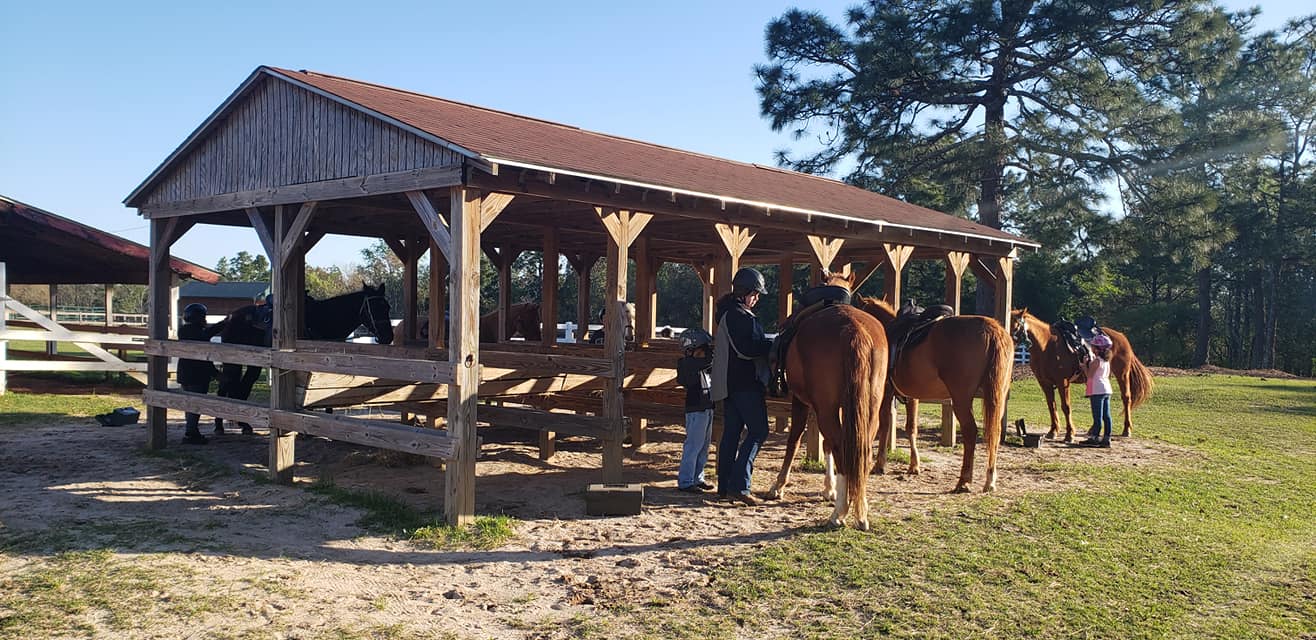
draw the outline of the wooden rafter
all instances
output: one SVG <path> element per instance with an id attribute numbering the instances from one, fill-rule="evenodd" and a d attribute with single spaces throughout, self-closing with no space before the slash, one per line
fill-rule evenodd
<path id="1" fill-rule="evenodd" d="M 438 213 L 427 195 L 422 191 L 407 191 L 406 194 L 414 209 L 421 218 L 435 246 L 439 248 L 446 261 L 451 259 L 451 248 L 452 242 L 448 225 Z"/>
<path id="2" fill-rule="evenodd" d="M 276 252 L 278 248 L 274 241 L 269 225 L 261 212 L 256 207 L 249 207 L 245 209 L 251 225 L 256 232 L 266 254 L 271 259 L 271 263 L 276 257 Z"/>
<path id="3" fill-rule="evenodd" d="M 513 200 L 515 196 L 511 194 L 501 193 L 489 193 L 484 198 L 481 207 L 481 225 L 480 229 L 482 233 Z"/>
<path id="4" fill-rule="evenodd" d="M 735 263 L 742 257 L 757 234 L 746 226 L 716 223 L 714 227 L 720 239 Z"/>
<path id="5" fill-rule="evenodd" d="M 304 234 L 319 203 L 313 201 L 302 204 L 283 242 L 282 249 L 280 254 L 281 264 L 286 264 L 304 238 Z"/>

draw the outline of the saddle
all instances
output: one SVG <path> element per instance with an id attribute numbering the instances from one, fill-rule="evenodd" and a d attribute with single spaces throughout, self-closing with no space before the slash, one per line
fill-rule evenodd
<path id="1" fill-rule="evenodd" d="M 788 317 L 775 338 L 769 353 L 770 378 L 767 392 L 774 397 L 789 395 L 789 386 L 786 378 L 785 363 L 787 350 L 796 333 L 799 323 L 809 316 L 829 306 L 840 304 L 850 304 L 852 294 L 843 287 L 831 285 L 814 287 L 806 291 L 802 298 L 803 307 Z"/>
<path id="2" fill-rule="evenodd" d="M 888 368 L 888 380 L 891 380 L 894 389 L 894 375 L 900 356 L 907 351 L 920 344 L 927 336 L 938 321 L 955 315 L 954 309 L 947 305 L 939 304 L 924 308 L 919 306 L 911 299 L 899 309 L 895 320 L 887 330 L 890 353 Z M 908 397 L 896 390 L 896 396 L 902 403 L 907 401 Z"/>

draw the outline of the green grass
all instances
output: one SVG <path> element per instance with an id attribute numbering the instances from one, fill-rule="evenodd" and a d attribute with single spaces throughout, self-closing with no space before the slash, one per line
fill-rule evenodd
<path id="1" fill-rule="evenodd" d="M 1153 403 L 1135 413 L 1135 434 L 1185 448 L 1187 453 L 1169 464 L 1146 468 L 1053 463 L 1047 472 L 1084 478 L 1084 489 L 1010 499 L 975 493 L 933 512 L 894 520 L 874 515 L 872 532 L 810 530 L 761 551 L 715 577 L 710 599 L 696 594 L 688 605 L 641 612 L 635 620 L 643 636 L 679 638 L 736 637 L 849 638 L 855 637 L 994 638 L 1304 638 L 1316 633 L 1316 415 L 1316 385 L 1310 382 L 1214 376 L 1161 379 Z M 1015 386 L 1010 413 L 1041 425 L 1046 412 L 1036 385 L 1029 381 Z"/>
<path id="2" fill-rule="evenodd" d="M 174 617 L 184 618 L 231 607 L 233 603 L 223 597 L 200 595 L 183 598 L 163 597 L 170 589 L 170 583 L 180 578 L 179 567 L 164 567 L 146 561 L 117 558 L 109 549 L 60 553 L 33 568 L 0 577 L 0 638 L 29 638 L 76 635 L 119 635 L 134 629 L 153 612 Z"/>
<path id="3" fill-rule="evenodd" d="M 111 387 L 108 394 L 93 393 L 89 394 L 37 394 L 10 392 L 0 396 L 0 427 L 17 425 L 30 426 L 38 424 L 66 421 L 71 418 L 86 418 L 125 406 L 136 406 L 145 415 L 140 394 L 126 395 L 119 389 Z M 89 426 L 102 427 L 88 420 Z"/>
<path id="4" fill-rule="evenodd" d="M 372 532 L 410 540 L 424 546 L 441 549 L 493 549 L 515 536 L 515 519 L 505 515 L 478 517 L 469 525 L 458 528 L 439 521 L 437 514 L 421 512 L 393 497 L 377 492 L 343 488 L 328 480 L 321 480 L 310 486 L 310 491 L 324 497 L 333 503 L 356 508 L 366 512 L 356 524 Z"/>

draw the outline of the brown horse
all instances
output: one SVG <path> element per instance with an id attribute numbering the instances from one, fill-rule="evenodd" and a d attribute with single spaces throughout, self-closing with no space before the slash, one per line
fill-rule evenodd
<path id="1" fill-rule="evenodd" d="M 968 315 L 947 317 L 935 322 L 921 342 L 899 354 L 883 395 L 881 411 L 882 423 L 878 443 L 886 443 L 888 430 L 892 427 L 891 410 L 896 394 L 906 397 L 906 422 L 910 444 L 909 474 L 920 472 L 917 445 L 918 400 L 938 401 L 950 400 L 953 412 L 960 423 L 963 452 L 960 478 L 953 492 L 968 492 L 973 474 L 977 429 L 972 409 L 973 397 L 983 397 L 983 434 L 987 450 L 986 480 L 982 491 L 993 492 L 996 481 L 996 458 L 1006 401 L 1010 386 L 1014 349 L 1009 333 L 994 319 L 982 316 Z M 890 332 L 898 315 L 886 301 L 856 295 L 851 303 L 876 317 Z M 886 448 L 879 445 L 877 472 L 885 472 Z M 895 337 L 888 335 L 889 343 Z"/>
<path id="2" fill-rule="evenodd" d="M 839 484 L 831 476 L 832 466 L 828 466 L 826 489 L 829 495 L 834 491 L 835 508 L 829 520 L 831 526 L 843 526 L 848 511 L 853 507 L 859 530 L 869 529 L 866 483 L 872 464 L 872 444 L 879 426 L 874 411 L 880 399 L 886 376 L 887 348 L 885 333 L 875 318 L 848 305 L 834 305 L 815 312 L 800 321 L 786 354 L 786 368 L 790 386 L 793 418 L 784 462 L 771 495 L 778 498 L 789 478 L 790 468 L 802 437 L 808 413 L 812 410 L 818 421 L 825 451 L 835 463 L 835 469 L 842 477 Z M 838 276 L 829 276 L 829 283 L 848 287 L 851 282 Z"/>
<path id="3" fill-rule="evenodd" d="M 1055 404 L 1055 396 L 1058 389 L 1066 428 L 1064 442 L 1073 442 L 1073 429 L 1069 388 L 1071 382 L 1081 382 L 1078 356 L 1067 348 L 1063 340 L 1052 332 L 1049 324 L 1023 310 L 1013 310 L 1011 333 L 1016 341 L 1022 342 L 1025 336 L 1031 341 L 1029 351 L 1031 368 L 1046 397 L 1051 423 L 1046 437 L 1051 440 L 1057 436 L 1059 425 Z M 1150 397 L 1154 384 L 1150 371 L 1137 358 L 1127 337 L 1120 332 L 1103 327 L 1102 331 L 1110 337 L 1113 344 L 1111 354 L 1111 372 L 1118 384 L 1124 412 L 1123 436 L 1128 437 L 1132 432 L 1132 410 L 1140 406 Z"/>
<path id="4" fill-rule="evenodd" d="M 505 323 L 507 339 L 519 335 L 527 341 L 535 342 L 542 340 L 541 325 L 541 305 L 535 301 L 510 305 Z M 480 317 L 480 341 L 486 343 L 493 343 L 498 341 L 498 320 L 499 314 L 496 310 Z"/>

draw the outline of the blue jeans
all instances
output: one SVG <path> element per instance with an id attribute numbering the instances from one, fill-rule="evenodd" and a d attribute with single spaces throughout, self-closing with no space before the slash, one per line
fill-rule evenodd
<path id="1" fill-rule="evenodd" d="M 708 457 L 712 434 L 713 409 L 696 411 L 686 411 L 685 416 L 685 426 L 686 432 L 678 474 L 678 488 L 684 488 L 695 486 L 705 481 L 705 469 Z"/>
<path id="2" fill-rule="evenodd" d="M 1110 405 L 1110 394 L 1101 394 L 1089 396 L 1093 418 L 1093 426 L 1089 432 L 1090 438 L 1109 441 L 1111 436 L 1112 423 Z M 1104 423 L 1104 435 L 1101 429 Z"/>
<path id="3" fill-rule="evenodd" d="M 769 431 L 764 392 L 760 391 L 732 392 L 724 402 L 724 432 L 720 441 L 717 460 L 718 484 L 717 490 L 719 495 L 749 494 L 753 463 Z M 741 441 L 742 432 L 746 433 L 743 441 Z"/>

